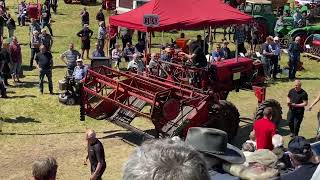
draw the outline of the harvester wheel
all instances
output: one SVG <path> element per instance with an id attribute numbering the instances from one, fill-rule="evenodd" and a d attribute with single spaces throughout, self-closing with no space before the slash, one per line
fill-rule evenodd
<path id="1" fill-rule="evenodd" d="M 214 104 L 209 115 L 209 119 L 207 123 L 205 125 L 206 127 L 219 129 L 225 131 L 228 135 L 228 141 L 231 142 L 233 138 L 237 135 L 237 133 L 239 126 L 240 119 L 240 115 L 237 108 L 231 102 L 224 100 L 220 100 L 219 103 L 221 104 Z"/>
<path id="2" fill-rule="evenodd" d="M 308 37 L 307 33 L 302 31 L 301 31 L 294 33 L 292 36 L 293 41 L 298 35 L 301 39 L 300 42 L 301 43 L 299 43 L 301 47 L 304 47 L 304 44 L 306 40 Z"/>
<path id="3" fill-rule="evenodd" d="M 72 0 L 64 0 L 65 3 L 68 4 L 72 3 Z"/>
<path id="4" fill-rule="evenodd" d="M 268 99 L 259 105 L 255 114 L 255 121 L 262 118 L 263 116 L 263 112 L 266 107 L 271 107 L 273 112 L 273 116 L 272 121 L 276 124 L 277 128 L 279 124 L 282 119 L 282 108 L 279 102 L 273 99 Z"/>

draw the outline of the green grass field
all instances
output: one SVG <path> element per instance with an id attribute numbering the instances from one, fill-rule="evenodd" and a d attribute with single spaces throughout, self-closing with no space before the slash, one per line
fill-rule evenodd
<path id="1" fill-rule="evenodd" d="M 3 119 L 0 125 L 2 132 L 0 136 L 0 168 L 0 179 L 31 179 L 31 166 L 35 158 L 45 155 L 52 155 L 56 157 L 59 165 L 58 172 L 58 179 L 69 180 L 89 179 L 89 167 L 82 165 L 85 155 L 85 145 L 84 132 L 89 128 L 95 129 L 99 138 L 104 144 L 107 162 L 107 169 L 103 179 L 116 180 L 121 178 L 122 165 L 134 147 L 124 141 L 128 139 L 134 141 L 136 136 L 106 121 L 99 121 L 87 118 L 85 122 L 79 122 L 79 106 L 66 106 L 59 103 L 56 95 L 48 95 L 47 83 L 45 86 L 45 94 L 41 95 L 37 90 L 38 76 L 38 70 L 24 71 L 25 77 L 21 79 L 24 83 L 15 85 L 10 81 L 13 86 L 8 89 L 9 99 L 0 99 L 0 115 Z M 58 93 L 58 80 L 63 79 L 66 69 L 59 57 L 61 53 L 68 49 L 68 42 L 74 42 L 78 50 L 80 46 L 80 40 L 75 35 L 80 29 L 80 19 L 79 14 L 82 6 L 75 4 L 66 6 L 62 0 L 59 1 L 58 14 L 53 16 L 54 43 L 53 47 L 54 65 L 53 75 L 54 85 L 54 92 Z M 310 100 L 314 99 L 319 91 L 320 63 L 303 58 L 304 66 L 306 70 L 298 73 L 298 77 L 302 79 L 303 87 L 309 94 Z M 238 93 L 232 92 L 228 99 L 235 104 L 240 111 L 241 117 L 252 118 L 257 105 L 257 101 L 252 92 L 243 92 Z M 293 87 L 293 82 L 289 82 L 284 78 L 271 84 L 267 91 L 267 98 L 277 99 L 283 106 L 283 116 L 285 119 L 287 113 L 286 96 L 289 89 Z M 30 57 L 28 27 L 17 27 L 16 35 L 22 46 L 24 68 L 28 66 Z M 305 117 L 300 134 L 310 139 L 315 136 L 316 122 L 316 111 L 319 106 L 314 111 L 305 113 Z M 100 6 L 89 6 L 90 18 L 91 18 L 90 27 L 95 33 L 93 37 L 97 37 L 97 23 L 94 17 Z M 240 144 L 240 139 L 244 138 L 251 129 L 251 123 L 241 123 L 236 144 Z M 140 118 L 137 124 L 147 129 L 152 127 L 150 122 Z M 287 142 L 288 128 L 285 120 L 280 132 L 285 136 Z M 15 1 L 7 1 L 12 15 L 17 10 L 12 8 Z M 175 39 L 179 35 L 166 33 L 165 41 L 169 41 L 171 37 Z M 202 32 L 193 32 L 187 31 L 187 36 L 191 37 Z M 281 65 L 286 64 L 288 58 L 283 54 Z M 161 42 L 160 33 L 156 33 L 155 42 Z M 92 47 L 95 39 L 92 39 Z M 86 59 L 85 63 L 90 62 Z"/>

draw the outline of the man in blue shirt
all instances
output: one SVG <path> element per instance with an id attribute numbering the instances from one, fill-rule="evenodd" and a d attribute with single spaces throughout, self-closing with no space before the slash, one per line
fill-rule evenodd
<path id="1" fill-rule="evenodd" d="M 215 51 L 212 52 L 212 59 L 211 63 L 215 62 L 219 62 L 223 60 L 224 60 L 224 54 L 222 50 L 221 51 L 221 47 L 220 44 L 218 44 Z"/>
<path id="2" fill-rule="evenodd" d="M 87 71 L 87 67 L 83 65 L 83 60 L 81 59 L 77 59 L 77 65 L 74 69 L 73 74 L 73 76 L 76 82 L 80 82 L 83 78 L 85 78 Z"/>
<path id="3" fill-rule="evenodd" d="M 295 77 L 297 69 L 298 63 L 300 60 L 300 54 L 302 50 L 302 49 L 299 44 L 301 39 L 298 35 L 294 40 L 295 41 L 290 44 L 288 49 L 289 59 L 289 79 L 295 79 Z"/>

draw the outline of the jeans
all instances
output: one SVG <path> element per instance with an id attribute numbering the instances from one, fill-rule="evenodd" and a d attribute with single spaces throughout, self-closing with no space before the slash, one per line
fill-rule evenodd
<path id="1" fill-rule="evenodd" d="M 273 78 L 276 78 L 276 76 L 278 72 L 277 73 L 278 69 L 278 66 L 279 56 L 273 56 L 271 59 L 272 74 Z"/>
<path id="2" fill-rule="evenodd" d="M 18 17 L 18 21 L 19 27 L 20 25 L 25 26 L 25 24 L 26 18 L 24 14 L 20 15 Z"/>
<path id="3" fill-rule="evenodd" d="M 290 132 L 296 136 L 298 136 L 299 130 L 300 130 L 300 126 L 302 122 L 304 115 L 304 110 L 301 110 L 289 109 L 287 116 L 287 118 L 289 122 L 289 124 Z"/>
<path id="4" fill-rule="evenodd" d="M 20 74 L 21 67 L 21 63 L 13 63 L 11 69 L 11 74 L 14 75 L 15 75 L 19 76 Z"/>
<path id="5" fill-rule="evenodd" d="M 73 65 L 68 65 L 67 68 L 68 75 L 72 76 L 73 74 L 74 69 L 76 65 L 72 66 Z"/>
<path id="6" fill-rule="evenodd" d="M 298 60 L 296 60 L 290 59 L 289 62 L 289 79 L 295 79 L 296 75 L 297 68 L 298 62 Z"/>
<path id="7" fill-rule="evenodd" d="M 31 52 L 30 63 L 30 68 L 32 68 L 34 59 L 36 54 L 40 52 L 39 48 L 31 48 Z"/>
<path id="8" fill-rule="evenodd" d="M 9 38 L 12 38 L 14 35 L 14 31 L 16 30 L 12 29 L 8 29 Z"/>
<path id="9" fill-rule="evenodd" d="M 268 77 L 270 77 L 270 58 L 266 57 L 262 57 L 262 63 L 265 75 Z"/>
<path id="10" fill-rule="evenodd" d="M 40 69 L 40 73 L 39 78 L 40 78 L 39 83 L 39 89 L 42 94 L 43 90 L 43 86 L 44 76 L 46 76 L 48 80 L 49 90 L 51 93 L 53 90 L 52 75 L 52 70 L 50 69 L 46 70 L 44 69 Z"/>
<path id="11" fill-rule="evenodd" d="M 100 49 L 102 49 L 103 51 L 105 44 L 105 40 L 103 39 L 98 39 L 99 50 Z"/>
<path id="12" fill-rule="evenodd" d="M 47 27 L 49 31 L 51 36 L 53 36 L 52 27 L 51 29 L 51 24 L 47 22 L 42 22 L 41 25 L 42 30 L 44 27 Z"/>
<path id="13" fill-rule="evenodd" d="M 1 73 L 0 76 L 0 89 L 1 95 L 2 97 L 6 96 L 6 90 L 4 81 L 1 76 Z"/>

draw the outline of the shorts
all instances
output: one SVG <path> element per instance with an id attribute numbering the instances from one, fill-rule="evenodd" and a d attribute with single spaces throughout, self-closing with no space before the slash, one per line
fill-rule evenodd
<path id="1" fill-rule="evenodd" d="M 20 73 L 21 67 L 21 63 L 13 63 L 11 69 L 11 74 L 14 75 L 19 75 Z"/>

